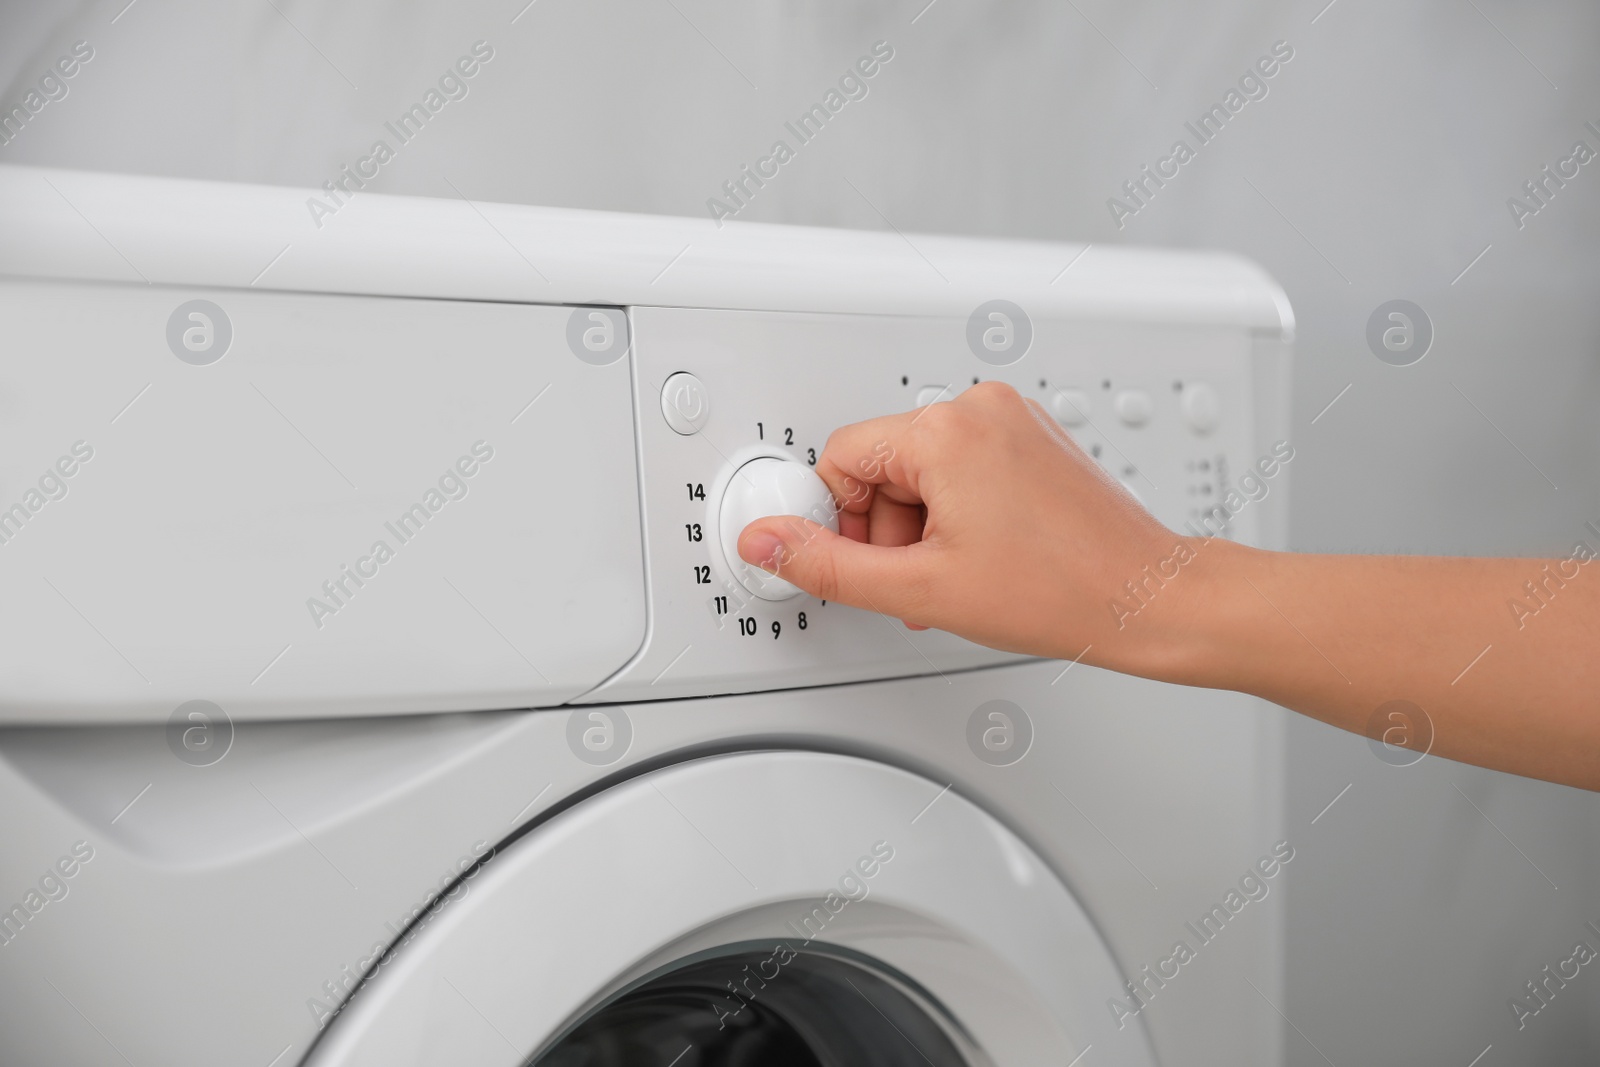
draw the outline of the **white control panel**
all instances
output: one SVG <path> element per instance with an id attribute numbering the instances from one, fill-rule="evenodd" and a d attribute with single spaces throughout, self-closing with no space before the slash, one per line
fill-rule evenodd
<path id="1" fill-rule="evenodd" d="M 652 308 L 632 309 L 633 363 L 650 607 L 648 637 L 633 662 L 582 701 L 642 700 L 955 671 L 1011 658 L 938 631 L 913 632 L 896 620 L 813 598 L 739 560 L 735 542 L 747 522 L 766 514 L 799 514 L 838 528 L 826 489 L 811 470 L 833 429 L 843 424 L 953 398 L 978 381 L 1002 380 L 1044 404 L 1079 443 L 1170 528 L 1188 533 L 1211 532 L 1250 542 L 1256 516 L 1248 507 L 1226 519 L 1213 510 L 1236 476 L 1270 451 L 1271 443 L 1252 440 L 1251 332 L 1239 327 L 1065 319 L 1034 321 L 1027 353 L 1006 367 L 978 358 L 964 319 Z"/>
<path id="2" fill-rule="evenodd" d="M 396 714 L 685 697 L 915 675 L 933 677 L 1007 658 L 940 632 L 911 632 L 894 619 L 818 601 L 740 560 L 735 541 L 750 518 L 782 511 L 833 522 L 831 504 L 811 469 L 839 425 L 954 399 L 978 380 L 1001 379 L 1038 401 L 1112 474 L 1174 530 L 1232 503 L 1200 531 L 1281 547 L 1285 513 L 1252 472 L 1273 465 L 1285 421 L 1293 314 L 1283 290 L 1255 264 L 1232 254 L 917 235 L 915 256 L 900 233 L 732 224 L 710 231 L 706 220 L 601 213 L 366 194 L 361 210 L 285 253 L 284 226 L 304 224 L 305 190 L 0 165 L 0 312 L 17 358 L 0 361 L 0 666 L 0 722 L 167 721 L 188 701 L 212 701 L 233 720 Z M 537 278 L 513 256 L 538 248 Z"/>

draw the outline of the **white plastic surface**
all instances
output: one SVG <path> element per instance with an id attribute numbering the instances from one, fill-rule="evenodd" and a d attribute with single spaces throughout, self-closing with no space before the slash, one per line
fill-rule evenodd
<path id="1" fill-rule="evenodd" d="M 1293 333 L 1293 314 L 1280 287 L 1255 264 L 1231 254 L 956 237 L 841 230 L 545 208 L 363 193 L 318 229 L 306 207 L 318 190 L 0 165 L 0 274 L 114 281 L 525 302 L 962 316 L 1001 293 L 1031 314 L 1238 326 L 1279 336 Z"/>
<path id="2" fill-rule="evenodd" d="M 1191 428 L 1202 434 L 1208 433 L 1218 425 L 1221 417 L 1221 400 L 1214 388 L 1204 383 L 1192 383 L 1186 391 L 1183 400 L 1183 410 Z"/>
<path id="3" fill-rule="evenodd" d="M 1153 1067 L 1154 1057 L 1140 1026 L 1118 1030 L 1103 1001 L 1120 976 L 1087 916 L 1053 874 L 1020 840 L 974 805 L 925 779 L 860 759 L 811 753 L 762 753 L 707 759 L 663 770 L 608 790 L 506 849 L 475 877 L 472 894 L 451 903 L 360 990 L 309 1059 L 306 1067 L 421 1067 L 446 1062 L 463 1067 L 517 1067 L 596 997 L 650 958 L 731 941 L 781 940 L 800 950 L 810 938 L 865 953 L 925 987 L 999 1067 L 1071 1062 L 1093 1044 L 1099 1064 Z M 850 874 L 861 898 L 814 913 Z M 863 856 L 871 860 L 872 877 L 856 875 Z"/>
<path id="4" fill-rule="evenodd" d="M 1221 498 L 1233 471 L 1243 471 L 1272 446 L 1253 439 L 1251 362 L 1256 335 L 1243 328 L 1035 317 L 1029 351 L 1011 366 L 994 367 L 969 348 L 966 316 L 916 317 L 633 308 L 632 319 L 640 442 L 652 619 L 644 646 L 627 667 L 579 702 L 656 699 L 941 672 L 1007 661 L 1011 656 L 935 631 L 912 631 L 878 614 L 802 595 L 774 603 L 749 592 L 723 548 L 719 490 L 751 458 L 773 456 L 809 465 L 819 457 L 831 432 L 840 425 L 910 408 L 927 382 L 950 382 L 953 398 L 976 379 L 1005 381 L 1059 411 L 1063 396 L 1085 399 L 1074 437 L 1173 529 L 1196 519 Z M 672 374 L 693 373 L 715 400 L 703 428 L 692 436 L 679 436 L 655 413 L 662 386 Z M 1200 379 L 1229 397 L 1230 418 L 1204 438 L 1191 430 L 1181 409 L 1182 387 Z M 1128 427 L 1111 411 L 1114 396 L 1135 391 L 1144 396 L 1146 424 Z M 1250 541 L 1260 508 L 1247 508 L 1226 529 L 1228 536 Z"/>
<path id="5" fill-rule="evenodd" d="M 188 700 L 212 701 L 231 717 L 364 714 L 678 697 L 929 673 L 1002 662 L 1006 656 L 939 633 L 911 633 L 878 615 L 795 596 L 778 604 L 750 594 L 725 551 L 705 492 L 758 453 L 812 464 L 836 426 L 911 406 L 924 385 L 1002 379 L 1042 402 L 1093 393 L 1076 436 L 1173 527 L 1204 511 L 1270 443 L 1253 440 L 1252 353 L 1282 345 L 1293 325 L 1281 290 L 1252 265 L 1233 256 L 944 238 L 918 243 L 948 280 L 934 285 L 897 235 L 659 219 L 363 194 L 319 231 L 297 232 L 305 191 L 0 166 L 0 276 L 66 281 L 9 281 L 0 300 L 20 353 L 0 373 L 0 509 L 81 447 L 99 450 L 58 502 L 29 506 L 28 528 L 9 543 L 0 591 L 14 607 L 0 631 L 14 653 L 0 677 L 0 719 L 163 719 Z M 393 562 L 373 561 L 383 531 L 479 440 L 503 457 L 468 501 L 430 508 L 428 536 Z M 1006 317 L 1028 346 L 997 368 L 971 332 L 997 291 L 1018 304 Z M 1174 409 L 1184 381 L 1197 376 L 1217 390 L 1230 417 L 1201 441 Z M 171 339 L 212 329 L 179 307 L 201 298 L 227 314 L 231 350 L 211 364 Z M 1146 394 L 1149 424 L 1127 434 L 1100 396 Z M 632 350 L 609 363 L 587 346 L 592 332 L 628 338 Z M 1250 540 L 1254 511 L 1226 531 Z"/>
<path id="6" fill-rule="evenodd" d="M 1236 256 L 917 236 L 949 285 L 894 236 L 363 195 L 321 232 L 304 229 L 306 190 L 0 167 L 0 268 L 13 347 L 0 376 L 0 489 L 21 491 L 83 438 L 97 453 L 1 552 L 0 591 L 8 606 L 0 689 L 13 718 L 166 718 L 180 677 L 239 712 L 304 717 L 242 728 L 228 759 L 206 768 L 178 762 L 161 727 L 0 729 L 0 793 L 9 829 L 0 863 L 13 903 L 81 836 L 98 856 L 3 952 L 0 1034 L 17 1062 L 100 1063 L 110 1040 L 135 1063 L 297 1062 L 348 979 L 471 860 L 546 807 L 627 764 L 593 767 L 569 746 L 565 712 L 315 722 L 381 708 L 474 707 L 556 698 L 625 657 L 644 631 L 636 502 L 644 494 L 651 612 L 644 648 L 593 699 L 717 696 L 628 707 L 636 728 L 625 760 L 667 760 L 710 746 L 816 745 L 899 759 L 929 775 L 900 821 L 920 829 L 965 792 L 1032 840 L 1105 930 L 1123 972 L 1093 989 L 1097 1013 L 1278 835 L 1277 721 L 1246 699 L 1044 663 L 957 673 L 1003 656 L 829 604 L 807 630 L 757 604 L 755 637 L 716 624 L 708 602 L 722 589 L 710 545 L 683 536 L 708 506 L 684 492 L 759 452 L 803 459 L 839 421 L 910 408 L 921 385 L 1001 376 L 1040 400 L 1065 387 L 1095 398 L 1075 436 L 1179 526 L 1224 482 L 1284 433 L 1290 315 L 1280 288 Z M 1176 1063 L 1200 1035 L 1219 1063 L 1281 1063 L 1277 895 L 1140 1019 Z M 327 625 L 359 624 L 372 640 L 314 655 L 273 630 L 313 592 L 279 580 L 350 560 L 342 532 L 415 501 L 485 411 L 513 434 L 478 478 L 504 473 L 516 493 L 482 480 L 432 520 L 422 536 Z M 616 395 L 628 363 L 578 368 L 541 394 L 561 314 L 543 301 L 625 306 L 647 330 L 633 397 Z M 977 367 L 961 336 L 971 308 L 999 292 L 1025 303 L 1038 328 L 1032 349 L 1012 368 Z M 177 298 L 202 294 L 230 310 L 237 346 L 214 366 L 187 365 L 160 337 Z M 1041 737 L 1027 761 L 1001 769 L 979 762 L 965 742 L 970 713 L 996 696 L 1024 704 Z M 717 408 L 702 434 L 678 437 L 660 415 L 662 379 L 685 368 L 703 375 Z M 638 912 L 664 874 L 623 864 L 556 870 L 568 890 L 625 882 Z M 1207 381 L 1226 400 L 1217 430 L 1203 441 L 1185 429 L 1175 379 Z M 727 824 L 770 846 L 772 819 L 738 824 L 745 797 L 717 790 L 689 813 L 709 835 Z M 1102 380 L 1151 389 L 1152 421 L 1137 438 L 1121 433 Z M 1237 518 L 1232 535 L 1282 545 L 1281 483 Z M 379 470 L 378 510 L 355 508 L 317 448 L 361 488 Z M 198 650 L 191 662 L 141 658 L 165 628 Z M 482 503 L 501 518 L 472 539 L 441 524 Z M 725 693 L 897 675 L 899 681 L 738 697 Z M 591 554 L 624 561 L 616 584 L 585 585 Z M 104 590 L 126 582 L 143 597 L 102 618 Z M 679 829 L 692 848 L 688 885 L 722 861 Z M 838 848 L 863 825 L 834 817 L 818 848 Z M 791 815 L 828 804 L 823 793 L 782 797 Z M 420 595 L 416 614 L 397 609 L 388 578 Z M 560 668 L 541 660 L 530 638 L 550 634 Z M 569 914 L 523 917 L 566 937 Z M 713 568 L 712 589 L 689 585 L 693 565 Z M 968 853 L 995 870 L 1015 851 Z M 534 663 L 558 684 L 532 694 Z M 595 372 L 599 396 L 566 387 Z M 252 347 L 258 325 L 276 342 Z"/>
<path id="7" fill-rule="evenodd" d="M 1092 403 L 1087 393 L 1080 389 L 1060 389 L 1050 399 L 1050 411 L 1063 426 L 1074 429 L 1082 426 L 1088 421 Z"/>
<path id="8" fill-rule="evenodd" d="M 669 426 L 678 434 L 688 436 L 699 432 L 704 426 L 710 415 L 710 399 L 704 384 L 692 374 L 681 372 L 668 377 L 661 394 L 661 412 Z"/>
<path id="9" fill-rule="evenodd" d="M 8 348 L 0 376 L 0 721 L 165 720 L 184 702 L 206 700 L 234 719 L 554 705 L 593 687 L 636 651 L 646 627 L 628 360 L 594 366 L 568 349 L 569 309 L 512 304 L 99 284 L 0 281 L 0 312 Z M 169 347 L 168 318 L 193 299 L 208 299 L 231 327 L 227 350 L 205 366 L 183 360 Z"/>
<path id="10" fill-rule="evenodd" d="M 770 516 L 798 516 L 839 532 L 838 511 L 828 487 L 809 466 L 792 459 L 761 457 L 744 464 L 734 474 L 721 494 L 717 533 L 724 561 L 739 583 L 758 598 L 775 603 L 801 594 L 800 589 L 784 579 L 746 563 L 738 554 L 737 544 L 740 534 L 753 520 Z"/>
<path id="11" fill-rule="evenodd" d="M 248 724 L 219 764 L 194 768 L 174 759 L 162 726 L 0 728 L 0 809 L 7 813 L 0 877 L 13 904 L 80 838 L 94 846 L 96 858 L 0 952 L 0 1062 L 24 1064 L 103 1064 L 107 1037 L 136 1065 L 212 1067 L 219 1063 L 299 1063 L 318 1028 L 371 961 L 452 878 L 522 825 L 606 777 L 713 747 L 758 750 L 799 746 L 866 755 L 916 771 L 926 783 L 898 815 L 900 824 L 922 829 L 956 796 L 969 797 L 1030 843 L 1093 918 L 1122 970 L 1112 986 L 1093 989 L 1098 1010 L 1171 947 L 1280 836 L 1282 715 L 1238 694 L 1173 687 L 1066 663 L 1028 662 L 998 670 L 603 709 L 631 719 L 631 743 L 615 764 L 596 766 L 575 754 L 571 728 L 591 709 Z M 1317 871 L 1298 862 L 1119 1037 L 1147 1025 L 1163 1061 L 1281 1067 L 1283 1023 L 1263 996 L 1282 1006 L 1278 924 L 1286 898 Z M 1015 702 L 1031 718 L 1036 736 L 1025 759 L 1002 768 L 980 760 L 968 743 L 973 711 L 997 697 Z M 730 793 L 684 813 L 738 863 L 741 834 L 771 840 L 765 820 L 734 823 L 744 795 Z M 628 871 L 634 909 L 649 909 L 673 868 Z M 696 878 L 722 862 L 702 841 L 679 862 Z M 828 809 L 826 793 L 785 795 L 792 812 Z M 572 868 L 561 876 L 579 888 L 603 882 L 602 869 Z M 850 822 L 832 846 L 851 849 L 870 826 Z M 546 928 L 570 926 L 567 914 L 543 913 Z M 1314 851 L 1302 821 L 1287 837 Z M 476 895 L 476 877 L 451 892 Z M 1099 1061 L 1099 1043 L 1079 1067 Z"/>
<path id="12" fill-rule="evenodd" d="M 1150 395 L 1142 389 L 1123 390 L 1117 395 L 1114 406 L 1118 416 L 1123 423 L 1131 427 L 1139 427 L 1145 425 L 1150 419 L 1152 408 Z"/>

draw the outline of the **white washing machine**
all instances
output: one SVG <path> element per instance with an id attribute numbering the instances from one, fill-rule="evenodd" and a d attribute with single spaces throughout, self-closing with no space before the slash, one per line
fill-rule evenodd
<path id="1" fill-rule="evenodd" d="M 8 1065 L 801 1065 L 1274 1064 L 1283 1053 L 1283 903 L 1294 880 L 1294 832 L 1282 824 L 1281 712 L 1234 694 L 1178 689 L 1069 663 L 1027 660 L 765 585 L 744 571 L 727 542 L 749 477 L 801 480 L 836 425 L 945 398 L 997 378 L 1040 400 L 1162 519 L 1262 545 L 1282 542 L 1290 312 L 1281 290 L 1249 262 L 1221 255 L 786 228 L 2 167 L 0 192 L 0 1061 Z"/>

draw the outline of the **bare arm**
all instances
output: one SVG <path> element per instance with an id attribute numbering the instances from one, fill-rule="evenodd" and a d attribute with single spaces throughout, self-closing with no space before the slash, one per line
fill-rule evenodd
<path id="1" fill-rule="evenodd" d="M 824 598 L 892 614 L 913 626 L 941 628 L 994 647 L 1087 663 L 1170 682 L 1251 693 L 1356 733 L 1515 773 L 1600 791 L 1600 572 L 1586 564 L 1600 536 L 1565 560 L 1337 556 L 1266 552 L 1225 541 L 1179 536 L 1160 525 L 1073 443 L 1043 410 L 1004 385 L 986 382 L 948 403 L 845 427 L 833 434 L 816 468 L 842 505 L 841 536 L 799 519 L 766 519 L 750 525 L 740 539 L 740 554 Z M 1385 707 L 1396 700 L 1421 708 L 1421 722 L 1393 718 Z"/>

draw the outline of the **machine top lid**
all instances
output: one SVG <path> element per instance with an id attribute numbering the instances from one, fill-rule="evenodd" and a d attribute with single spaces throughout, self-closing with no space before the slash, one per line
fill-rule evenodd
<path id="1" fill-rule="evenodd" d="M 1225 324 L 1289 337 L 1293 314 L 1281 288 L 1256 264 L 1232 254 L 786 226 L 388 195 L 369 191 L 336 195 L 309 189 L 0 165 L 0 275 L 533 303 L 711 307 L 727 309 L 958 316 L 997 296 L 1022 304 L 1033 314 Z"/>

